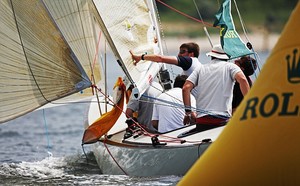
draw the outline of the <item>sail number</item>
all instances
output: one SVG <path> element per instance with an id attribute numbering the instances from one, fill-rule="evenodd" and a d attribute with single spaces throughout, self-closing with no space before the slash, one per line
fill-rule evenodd
<path id="1" fill-rule="evenodd" d="M 224 38 L 237 38 L 238 37 L 237 33 L 233 30 L 229 30 L 225 33 Z"/>

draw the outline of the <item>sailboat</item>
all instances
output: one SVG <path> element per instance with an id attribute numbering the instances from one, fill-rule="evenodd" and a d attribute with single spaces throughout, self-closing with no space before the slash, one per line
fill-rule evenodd
<path id="1" fill-rule="evenodd" d="M 88 119 L 89 126 L 86 130 L 83 139 L 83 143 L 93 143 L 93 151 L 99 166 L 104 174 L 124 174 L 138 176 L 171 175 L 183 175 L 216 137 L 221 131 L 223 127 L 195 135 L 184 134 L 194 128 L 194 126 L 189 126 L 163 134 L 151 134 L 144 130 L 137 131 L 131 138 L 124 139 L 124 134 L 127 126 L 125 123 L 126 117 L 124 113 L 119 113 L 117 118 L 115 110 L 126 109 L 124 105 L 126 90 L 118 88 L 115 95 L 122 95 L 120 99 L 120 96 L 114 96 L 119 98 L 114 100 L 114 106 L 108 106 L 108 110 L 110 110 L 107 114 L 100 116 L 97 104 L 90 104 Z M 101 20 L 102 29 L 118 61 L 126 67 L 125 74 L 128 73 L 128 82 L 136 86 L 137 92 L 133 89 L 131 96 L 138 95 L 137 98 L 149 87 L 152 81 L 163 67 L 162 63 L 154 63 L 147 61 L 140 65 L 134 66 L 128 49 L 132 49 L 136 52 L 151 54 L 163 54 L 160 36 L 155 10 L 155 5 L 153 1 L 100 1 L 94 1 Z M 119 87 L 122 83 L 118 80 L 115 87 Z M 111 128 L 103 129 L 106 125 L 111 125 Z M 100 104 L 100 108 L 104 109 L 105 104 Z M 118 120 L 110 123 L 115 117 Z M 178 136 L 184 136 L 179 139 Z M 118 4 L 122 4 L 121 8 Z"/>
<path id="2" fill-rule="evenodd" d="M 83 138 L 83 144 L 88 144 L 93 143 L 93 151 L 99 166 L 104 174 L 122 174 L 138 176 L 184 175 L 187 171 L 202 154 L 217 138 L 222 131 L 224 126 L 213 129 L 200 132 L 196 132 L 194 124 L 161 134 L 153 134 L 142 129 L 137 131 L 130 137 L 125 139 L 124 136 L 127 127 L 125 112 L 127 89 L 123 88 L 126 83 L 119 79 L 115 85 L 115 98 L 112 102 L 114 104 L 107 109 L 110 111 L 103 115 L 99 115 L 98 105 L 94 103 L 90 105 L 88 117 L 88 123 Z M 130 48 L 136 53 L 159 54 L 163 54 L 158 24 L 155 12 L 155 2 L 151 1 L 115 1 L 95 0 L 94 2 L 99 13 L 101 22 L 101 27 L 115 55 L 118 62 L 122 64 L 122 68 L 126 67 L 124 71 L 127 77 L 126 81 L 135 86 L 138 91 L 133 90 L 131 93 L 132 98 L 136 98 L 140 97 L 147 87 L 151 86 L 151 80 L 158 75 L 160 68 L 164 68 L 161 63 L 154 63 L 149 61 L 145 61 L 140 65 L 134 66 L 129 51 Z M 232 22 L 229 12 L 231 6 L 230 1 L 226 0 L 218 13 L 219 20 L 228 19 L 217 25 L 224 26 L 224 35 L 221 40 L 227 39 L 228 32 L 234 32 L 236 37 L 232 38 L 239 41 L 233 44 L 226 41 L 222 44 L 236 46 L 239 42 L 243 44 L 235 52 L 235 56 L 229 56 L 233 58 L 253 53 L 240 40 L 235 30 L 234 25 L 226 26 L 226 22 Z M 105 104 L 100 104 L 102 110 Z"/>
<path id="3" fill-rule="evenodd" d="M 131 49 L 138 53 L 163 54 L 162 46 L 155 11 L 155 3 L 151 1 L 134 1 L 120 0 L 116 1 L 84 0 L 33 0 L 27 1 L 9 0 L 0 2 L 0 65 L 0 123 L 5 122 L 47 106 L 55 106 L 83 100 L 91 100 L 83 143 L 93 143 L 93 151 L 100 168 L 106 174 L 124 174 L 140 176 L 165 175 L 184 175 L 211 143 L 215 141 L 224 127 L 217 128 L 197 133 L 193 133 L 195 126 L 191 125 L 163 134 L 153 134 L 143 131 L 138 131 L 131 138 L 123 139 L 126 126 L 124 122 L 126 118 L 123 112 L 129 95 L 139 98 L 159 73 L 166 70 L 164 65 L 157 63 L 145 62 L 137 66 L 133 65 L 129 51 Z M 98 49 L 102 33 L 114 54 L 117 62 L 127 78 L 117 77 L 113 97 L 106 95 L 104 65 L 98 62 L 99 58 Z M 164 88 L 168 87 L 168 81 L 158 77 Z M 127 91 L 130 84 L 134 86 L 131 93 Z"/>

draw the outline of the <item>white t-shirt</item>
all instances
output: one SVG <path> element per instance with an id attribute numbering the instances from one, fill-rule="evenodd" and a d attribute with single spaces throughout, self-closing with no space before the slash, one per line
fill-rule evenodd
<path id="1" fill-rule="evenodd" d="M 233 89 L 235 81 L 234 76 L 242 70 L 236 65 L 232 63 L 214 59 L 211 63 L 202 65 L 201 67 L 196 69 L 188 78 L 187 80 L 193 83 L 198 89 L 198 93 L 196 97 L 197 117 L 200 117 L 209 114 L 221 115 L 231 117 L 232 109 Z"/>
<path id="2" fill-rule="evenodd" d="M 158 132 L 164 133 L 184 126 L 183 121 L 185 115 L 185 111 L 183 106 L 182 95 L 182 89 L 177 87 L 172 89 L 171 89 L 157 97 L 157 99 L 155 102 L 153 109 L 152 120 L 158 120 Z M 191 104 L 195 109 L 195 99 L 191 94 Z"/>
<path id="3" fill-rule="evenodd" d="M 135 112 L 138 112 L 138 116 L 137 119 L 140 124 L 145 126 L 148 131 L 153 132 L 157 130 L 152 126 L 151 120 L 153 109 L 153 103 L 155 98 L 162 93 L 163 89 L 161 85 L 160 84 L 156 82 L 152 82 L 150 87 L 145 91 L 139 100 L 131 99 L 129 101 L 127 105 L 127 108 L 129 108 Z"/>

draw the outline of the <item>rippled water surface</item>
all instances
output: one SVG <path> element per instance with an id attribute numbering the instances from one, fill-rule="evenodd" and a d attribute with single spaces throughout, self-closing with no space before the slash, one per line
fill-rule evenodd
<path id="1" fill-rule="evenodd" d="M 176 184 L 181 178 L 176 176 L 156 177 L 132 177 L 124 175 L 102 175 L 89 146 L 85 146 L 86 157 L 84 154 L 81 145 L 81 140 L 83 132 L 83 128 L 84 116 L 87 110 L 87 105 L 83 104 L 75 104 L 77 105 L 63 106 L 44 110 L 40 110 L 4 124 L 0 125 L 0 185 L 43 185 L 47 184 L 52 185 L 169 185 Z"/>

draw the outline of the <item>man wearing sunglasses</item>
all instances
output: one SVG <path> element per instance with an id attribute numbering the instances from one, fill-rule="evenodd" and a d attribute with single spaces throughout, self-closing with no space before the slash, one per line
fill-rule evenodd
<path id="1" fill-rule="evenodd" d="M 181 67 L 184 71 L 180 74 L 189 76 L 197 67 L 201 66 L 201 64 L 198 59 L 200 51 L 199 45 L 193 42 L 188 42 L 190 43 L 184 43 L 180 46 L 178 56 L 165 56 L 161 55 L 145 54 L 140 55 L 134 54 L 131 50 L 130 52 L 135 65 L 141 61 L 141 60 L 145 60 L 155 62 L 159 62 L 174 65 Z M 196 96 L 197 92 L 196 89 L 193 89 L 192 94 Z"/>

